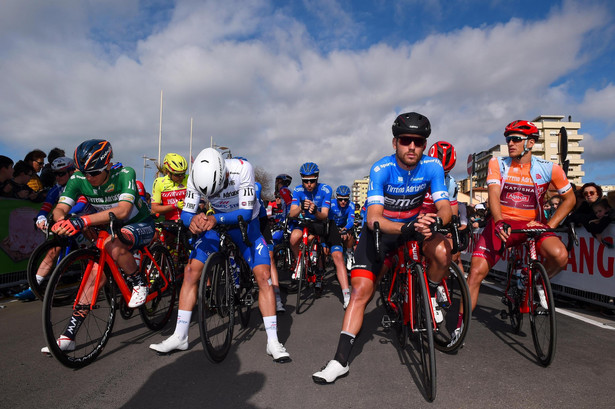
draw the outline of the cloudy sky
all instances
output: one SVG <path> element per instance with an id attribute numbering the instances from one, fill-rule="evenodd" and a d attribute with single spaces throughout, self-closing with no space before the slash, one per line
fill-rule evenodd
<path id="1" fill-rule="evenodd" d="M 0 153 L 18 160 L 35 147 L 46 152 L 55 145 L 71 152 L 83 139 L 108 138 L 114 147 L 115 159 L 135 168 L 139 179 L 143 174 L 143 156 L 157 158 L 161 89 L 163 93 L 162 154 L 173 151 L 188 156 L 191 117 L 193 121 L 193 156 L 213 141 L 272 174 L 290 173 L 298 183 L 298 167 L 309 160 L 320 165 L 322 181 L 336 187 L 367 175 L 373 162 L 392 151 L 390 127 L 397 114 L 413 110 L 429 116 L 434 130 L 429 141 L 446 140 L 456 145 L 459 161 L 453 175 L 464 178 L 466 156 L 502 142 L 504 125 L 515 119 L 532 119 L 541 114 L 570 115 L 582 124 L 586 180 L 615 185 L 615 23 L 615 2 L 608 0 L 559 1 L 459 0 L 278 0 L 141 0 L 1 0 L 0 11 Z M 147 168 L 145 182 L 149 191 L 155 172 Z"/>

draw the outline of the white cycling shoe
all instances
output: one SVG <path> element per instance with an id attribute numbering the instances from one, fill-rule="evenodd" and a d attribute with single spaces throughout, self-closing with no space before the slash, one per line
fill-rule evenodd
<path id="1" fill-rule="evenodd" d="M 267 344 L 266 353 L 271 356 L 272 356 L 274 361 L 278 363 L 284 363 L 292 361 L 289 354 L 286 350 L 284 346 L 280 342 L 276 341 L 268 341 Z"/>
<path id="2" fill-rule="evenodd" d="M 63 335 L 57 339 L 57 343 L 61 351 L 67 352 L 74 351 L 76 346 L 75 341 Z M 46 355 L 51 355 L 50 349 L 46 346 L 41 349 L 41 353 L 42 353 Z"/>
<path id="3" fill-rule="evenodd" d="M 158 344 L 150 344 L 149 348 L 160 353 L 164 354 L 169 353 L 175 350 L 180 350 L 184 351 L 188 349 L 188 337 L 181 339 L 178 335 L 174 334 L 162 342 Z"/>
<path id="4" fill-rule="evenodd" d="M 146 300 L 148 293 L 148 286 L 134 286 L 133 289 L 131 298 L 128 304 L 128 308 L 136 308 L 144 304 Z"/>
<path id="5" fill-rule="evenodd" d="M 312 378 L 315 383 L 322 384 L 328 384 L 333 383 L 339 378 L 347 376 L 349 372 L 349 365 L 343 366 L 336 360 L 332 360 L 327 363 L 327 365 L 321 369 L 321 371 L 317 372 L 312 375 Z"/>

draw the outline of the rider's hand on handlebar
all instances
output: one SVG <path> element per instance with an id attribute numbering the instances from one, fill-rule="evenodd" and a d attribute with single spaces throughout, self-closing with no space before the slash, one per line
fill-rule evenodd
<path id="1" fill-rule="evenodd" d="M 495 232 L 498 237 L 503 241 L 506 242 L 510 236 L 511 230 L 511 226 L 502 220 L 501 220 L 495 223 Z"/>
<path id="2" fill-rule="evenodd" d="M 316 210 L 316 208 L 315 204 L 311 201 L 307 199 L 303 202 L 303 211 L 311 214 L 315 214 Z"/>
<path id="3" fill-rule="evenodd" d="M 72 236 L 76 234 L 82 230 L 89 225 L 89 218 L 85 217 L 74 217 L 69 219 L 59 221 L 54 224 L 52 228 L 52 232 L 59 235 L 64 236 Z"/>

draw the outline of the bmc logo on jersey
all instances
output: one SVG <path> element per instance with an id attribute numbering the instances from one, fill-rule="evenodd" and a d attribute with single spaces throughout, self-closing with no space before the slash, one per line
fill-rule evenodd
<path id="1" fill-rule="evenodd" d="M 417 196 L 413 198 L 399 198 L 397 199 L 389 197 L 385 197 L 385 207 L 389 209 L 399 210 L 400 209 L 408 209 L 413 208 L 419 205 L 423 201 L 423 196 Z"/>

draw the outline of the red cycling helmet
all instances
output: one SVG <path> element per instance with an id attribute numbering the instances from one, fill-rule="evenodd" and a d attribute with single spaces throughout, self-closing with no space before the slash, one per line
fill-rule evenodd
<path id="1" fill-rule="evenodd" d="M 431 146 L 427 154 L 432 157 L 437 158 L 441 161 L 445 172 L 448 172 L 453 169 L 456 163 L 456 152 L 452 144 L 444 141 L 438 141 Z"/>
<path id="2" fill-rule="evenodd" d="M 524 135 L 529 138 L 538 139 L 539 137 L 539 132 L 537 127 L 531 122 L 523 120 L 516 120 L 507 125 L 505 129 L 504 136 L 508 136 L 512 133 L 519 133 Z"/>

